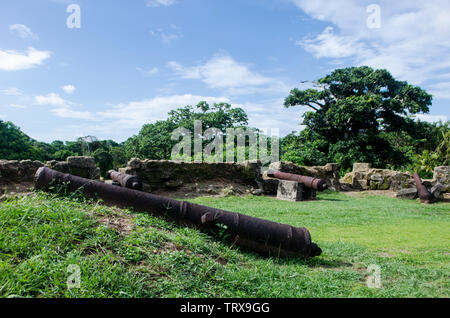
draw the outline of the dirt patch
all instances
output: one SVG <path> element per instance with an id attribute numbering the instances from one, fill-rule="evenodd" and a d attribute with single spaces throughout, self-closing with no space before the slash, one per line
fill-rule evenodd
<path id="1" fill-rule="evenodd" d="M 221 179 L 214 179 L 201 182 L 193 183 L 187 183 L 180 186 L 179 188 L 175 189 L 157 190 L 151 193 L 158 195 L 173 198 L 192 198 L 209 196 L 214 197 L 223 197 L 231 195 L 236 196 L 244 196 L 252 193 L 256 189 L 252 187 L 235 182 L 230 182 L 229 180 Z"/>
<path id="2" fill-rule="evenodd" d="M 131 233 L 134 227 L 133 221 L 133 217 L 130 215 L 108 215 L 103 217 L 98 220 L 101 224 L 103 224 L 110 228 L 114 229 L 120 233 L 120 235 L 125 236 Z"/>

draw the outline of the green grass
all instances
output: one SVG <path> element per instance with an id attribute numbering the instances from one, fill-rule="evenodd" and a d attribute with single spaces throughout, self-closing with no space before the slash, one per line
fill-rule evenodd
<path id="1" fill-rule="evenodd" d="M 318 201 L 291 203 L 265 197 L 196 198 L 193 202 L 298 226 L 308 227 L 314 240 L 324 251 L 320 257 L 307 260 L 268 258 L 234 247 L 192 228 L 179 227 L 169 222 L 140 213 L 106 207 L 74 198 L 58 197 L 41 193 L 31 196 L 11 198 L 0 203 L 0 297 L 450 297 L 450 204 L 423 205 L 415 201 L 403 201 L 381 196 L 361 195 L 355 198 L 344 194 L 328 192 L 320 195 Z M 367 288 L 367 269 L 372 263 L 381 267 L 381 288 Z M 79 266 L 81 273 L 81 287 L 68 289 L 66 282 L 70 274 L 67 267 L 72 264 Z"/>

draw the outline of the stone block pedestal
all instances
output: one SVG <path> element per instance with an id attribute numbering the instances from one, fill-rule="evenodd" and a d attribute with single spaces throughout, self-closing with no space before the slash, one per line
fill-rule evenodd
<path id="1" fill-rule="evenodd" d="M 278 187 L 277 195 L 277 199 L 287 201 L 295 202 L 307 200 L 316 200 L 316 191 L 305 187 L 303 183 L 300 183 L 295 181 L 279 180 Z"/>

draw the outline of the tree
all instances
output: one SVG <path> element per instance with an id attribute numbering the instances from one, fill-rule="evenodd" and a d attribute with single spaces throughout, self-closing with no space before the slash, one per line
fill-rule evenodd
<path id="1" fill-rule="evenodd" d="M 113 168 L 114 159 L 112 155 L 107 151 L 101 148 L 100 148 L 95 151 L 94 150 L 93 156 L 95 160 L 97 165 L 100 169 L 100 172 L 102 177 L 106 177 L 108 171 Z"/>
<path id="2" fill-rule="evenodd" d="M 303 124 L 307 128 L 299 134 L 300 147 L 318 155 L 323 154 L 327 161 L 337 162 L 345 169 L 349 169 L 355 161 L 369 162 L 378 167 L 385 167 L 389 165 L 400 165 L 409 160 L 399 150 L 394 148 L 382 133 L 403 132 L 415 136 L 417 124 L 411 116 L 418 113 L 428 113 L 433 97 L 419 87 L 410 85 L 406 82 L 395 80 L 387 70 L 374 70 L 368 66 L 339 69 L 315 82 L 316 89 L 301 90 L 294 88 L 285 100 L 284 107 L 305 106 L 311 110 L 305 113 Z M 323 162 L 323 158 L 316 158 L 316 162 Z M 299 160 L 305 160 L 306 156 L 302 155 Z"/>
<path id="3" fill-rule="evenodd" d="M 10 122 L 5 122 L 0 120 L 0 159 L 15 160 L 23 160 L 27 159 L 36 160 L 43 160 L 42 156 L 40 152 L 34 145 L 34 141 L 28 136 L 21 131 L 19 127 Z"/>
<path id="4" fill-rule="evenodd" d="M 190 105 L 170 111 L 168 119 L 163 121 L 158 121 L 152 124 L 148 124 L 143 126 L 139 134 L 128 139 L 124 144 L 125 152 L 128 158 L 134 157 L 158 160 L 166 159 L 170 159 L 173 146 L 178 142 L 171 139 L 172 133 L 176 128 L 183 127 L 194 133 L 194 120 L 201 120 L 203 131 L 210 128 L 217 128 L 224 132 L 228 128 L 233 128 L 246 126 L 248 119 L 244 110 L 240 108 L 232 108 L 231 104 L 223 103 L 215 103 L 211 106 L 206 101 L 202 101 L 197 104 L 196 109 Z"/>

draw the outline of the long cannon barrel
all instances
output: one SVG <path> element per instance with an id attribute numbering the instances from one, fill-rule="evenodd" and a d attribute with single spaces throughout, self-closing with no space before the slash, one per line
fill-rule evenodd
<path id="1" fill-rule="evenodd" d="M 141 180 L 136 176 L 120 173 L 114 170 L 109 170 L 108 173 L 109 178 L 115 182 L 119 183 L 122 187 L 128 188 L 140 191 L 142 191 L 143 187 L 143 184 Z"/>
<path id="2" fill-rule="evenodd" d="M 107 204 L 115 205 L 132 208 L 138 212 L 147 212 L 153 215 L 171 219 L 183 224 L 195 226 L 200 228 L 209 229 L 219 226 L 226 229 L 233 239 L 233 243 L 266 255 L 285 257 L 312 257 L 320 255 L 322 251 L 315 243 L 311 242 L 310 232 L 305 228 L 300 228 L 256 218 L 241 214 L 220 210 L 187 202 L 183 202 L 159 196 L 126 188 L 113 186 L 100 182 L 58 172 L 46 167 L 42 167 L 35 174 L 35 190 L 51 191 L 58 185 L 64 185 L 69 192 L 80 191 L 88 197 L 101 199 Z"/>
<path id="3" fill-rule="evenodd" d="M 419 198 L 421 202 L 424 202 L 429 203 L 433 202 L 433 196 L 427 189 L 423 184 L 423 183 L 420 177 L 416 172 L 413 176 L 418 193 Z"/>
<path id="4" fill-rule="evenodd" d="M 283 180 L 295 181 L 301 183 L 302 183 L 307 187 L 311 189 L 319 191 L 323 191 L 327 189 L 329 187 L 328 186 L 325 180 L 317 178 L 310 177 L 299 175 L 281 172 L 282 171 L 274 171 L 270 170 L 267 172 L 267 176 Z"/>

